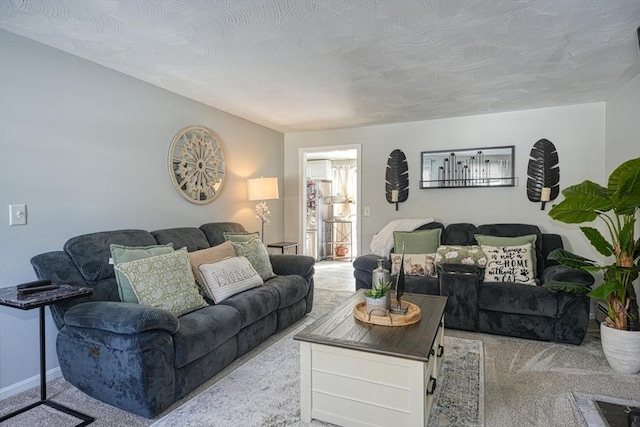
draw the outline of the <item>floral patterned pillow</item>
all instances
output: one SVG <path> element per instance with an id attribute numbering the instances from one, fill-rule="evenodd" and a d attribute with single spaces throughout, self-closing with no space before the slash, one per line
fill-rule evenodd
<path id="1" fill-rule="evenodd" d="M 454 246 L 451 245 L 447 246 L 442 246 L 438 247 L 436 255 L 436 264 L 459 264 L 474 265 L 483 268 L 487 265 L 487 258 L 481 247 L 477 245 L 465 246 Z"/>
<path id="2" fill-rule="evenodd" d="M 115 269 L 125 275 L 130 282 L 140 304 L 166 309 L 177 317 L 208 305 L 200 294 L 195 281 L 186 247 L 174 252 L 143 259 L 117 264 Z"/>

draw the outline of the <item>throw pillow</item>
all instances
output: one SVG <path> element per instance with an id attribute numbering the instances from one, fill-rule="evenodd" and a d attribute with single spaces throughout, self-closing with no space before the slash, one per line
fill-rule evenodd
<path id="1" fill-rule="evenodd" d="M 426 254 L 404 254 L 404 271 L 405 275 L 411 275 L 433 277 L 437 277 L 436 260 L 436 253 Z M 396 276 L 400 271 L 400 266 L 402 259 L 402 254 L 395 254 L 391 254 L 392 269 L 391 274 Z"/>
<path id="2" fill-rule="evenodd" d="M 534 276 L 537 277 L 537 257 L 535 252 L 537 236 L 535 234 L 529 235 L 510 237 L 505 237 L 477 234 L 474 236 L 479 245 L 498 246 L 517 246 L 524 245 L 528 243 L 530 244 L 533 251 L 532 256 L 532 261 Z"/>
<path id="3" fill-rule="evenodd" d="M 505 282 L 518 283 L 530 285 L 536 285 L 532 259 L 533 250 L 531 244 L 526 244 L 519 246 L 490 246 L 482 245 L 482 249 L 487 257 L 487 263 L 484 275 L 484 281 L 489 282 Z"/>
<path id="4" fill-rule="evenodd" d="M 255 238 L 260 238 L 260 234 L 257 232 L 224 232 L 225 240 L 235 242 L 247 242 Z"/>
<path id="5" fill-rule="evenodd" d="M 130 282 L 140 304 L 166 309 L 176 316 L 180 316 L 208 305 L 199 292 L 195 283 L 186 247 L 171 253 L 119 264 L 114 267 L 126 276 Z"/>
<path id="6" fill-rule="evenodd" d="M 174 251 L 172 242 L 166 245 L 157 245 L 141 247 L 133 247 L 116 244 L 110 244 L 110 251 L 114 266 L 118 264 L 170 253 Z M 138 300 L 127 277 L 115 268 L 115 276 L 118 287 L 118 292 L 122 302 L 138 303 Z"/>
<path id="7" fill-rule="evenodd" d="M 473 265 L 484 268 L 487 262 L 487 259 L 481 247 L 477 245 L 466 246 L 448 245 L 450 246 L 440 246 L 437 251 L 436 256 L 436 264 L 460 264 Z"/>
<path id="8" fill-rule="evenodd" d="M 440 245 L 440 241 L 441 229 L 411 231 L 410 232 L 398 231 L 394 231 L 394 253 L 403 253 L 403 243 L 404 245 L 404 254 L 431 254 L 435 253 Z"/>
<path id="9" fill-rule="evenodd" d="M 236 294 L 255 287 L 263 285 L 262 280 L 247 258 L 243 256 L 229 258 L 219 262 L 210 264 L 203 264 L 199 266 L 207 291 L 216 304 Z"/>
<path id="10" fill-rule="evenodd" d="M 264 282 L 270 278 L 275 277 L 271 264 L 267 250 L 263 243 L 259 239 L 255 238 L 247 242 L 232 242 L 236 256 L 242 256 L 246 257 L 262 279 Z"/>
<path id="11" fill-rule="evenodd" d="M 223 243 L 213 247 L 192 252 L 189 253 L 189 258 L 193 274 L 197 282 L 201 289 L 206 290 L 204 286 L 204 281 L 198 267 L 202 264 L 210 264 L 218 262 L 230 257 L 235 257 L 235 252 L 232 244 L 229 240 Z"/>

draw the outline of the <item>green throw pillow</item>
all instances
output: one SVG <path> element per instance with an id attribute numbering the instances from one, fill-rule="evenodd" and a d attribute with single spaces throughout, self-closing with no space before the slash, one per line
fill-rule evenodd
<path id="1" fill-rule="evenodd" d="M 266 248 L 260 239 L 255 238 L 247 242 L 232 242 L 237 257 L 238 256 L 243 256 L 247 258 L 253 267 L 258 273 L 264 282 L 265 281 L 275 276 L 270 262 L 269 255 Z"/>
<path id="2" fill-rule="evenodd" d="M 478 245 L 465 246 L 447 245 L 449 246 L 440 246 L 437 251 L 435 259 L 437 264 L 460 264 L 473 265 L 484 268 L 487 263 L 487 258 L 481 247 Z"/>
<path id="3" fill-rule="evenodd" d="M 410 232 L 400 231 L 394 231 L 394 253 L 403 253 L 403 242 L 404 244 L 404 254 L 431 254 L 435 253 L 440 245 L 440 241 L 441 229 L 439 229 L 408 231 Z"/>
<path id="4" fill-rule="evenodd" d="M 157 245 L 141 247 L 133 247 L 116 244 L 110 244 L 110 250 L 114 266 L 118 264 L 170 253 L 174 252 L 173 243 L 165 245 Z M 127 277 L 115 268 L 115 276 L 118 287 L 118 292 L 122 302 L 138 303 L 138 300 Z"/>
<path id="5" fill-rule="evenodd" d="M 510 237 L 493 236 L 489 235 L 476 234 L 474 236 L 479 245 L 484 246 L 503 246 L 507 247 L 512 246 L 519 246 L 527 244 L 531 244 L 532 254 L 531 253 L 532 259 L 534 277 L 537 277 L 537 267 L 536 244 L 537 237 L 535 234 L 522 236 Z"/>
<path id="6" fill-rule="evenodd" d="M 259 232 L 224 232 L 224 236 L 227 241 L 236 242 L 247 242 L 251 240 L 256 238 L 260 238 Z"/>
<path id="7" fill-rule="evenodd" d="M 193 275 L 186 247 L 171 253 L 118 264 L 114 267 L 126 276 L 130 282 L 140 304 L 165 309 L 169 311 L 177 317 L 208 305 L 200 294 Z"/>

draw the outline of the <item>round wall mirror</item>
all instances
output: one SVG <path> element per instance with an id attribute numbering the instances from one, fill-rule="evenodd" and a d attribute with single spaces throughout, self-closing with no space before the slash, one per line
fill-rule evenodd
<path id="1" fill-rule="evenodd" d="M 193 203 L 200 204 L 206 204 L 212 202 L 220 193 L 224 183 L 226 172 L 226 163 L 222 144 L 212 131 L 202 126 L 190 126 L 179 131 L 174 138 L 170 147 L 168 160 L 169 172 L 173 184 L 182 197 Z"/>

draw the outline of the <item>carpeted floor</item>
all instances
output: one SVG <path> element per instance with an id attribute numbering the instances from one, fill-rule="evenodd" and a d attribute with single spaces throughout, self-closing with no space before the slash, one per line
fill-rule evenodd
<path id="1" fill-rule="evenodd" d="M 608 366 L 601 349 L 598 326 L 590 330 L 583 344 L 579 346 L 566 345 L 452 330 L 444 330 L 447 336 L 483 341 L 485 360 L 485 425 L 489 427 L 535 426 L 580 427 L 584 424 L 575 403 L 572 393 L 585 393 L 602 395 L 622 399 L 637 399 L 640 394 L 640 375 L 624 375 L 613 372 Z M 354 289 L 353 269 L 349 262 L 319 262 L 316 267 L 316 295 L 314 309 L 305 319 L 290 328 L 275 335 L 255 349 L 235 361 L 223 371 L 153 420 L 149 420 L 129 414 L 88 397 L 71 386 L 61 378 L 48 383 L 49 396 L 55 400 L 96 416 L 95 426 L 148 426 L 220 380 L 306 322 L 312 321 L 327 311 Z M 75 425 L 76 421 L 62 416 L 57 413 L 39 413 L 48 409 L 39 409 L 9 422 L 4 423 L 2 427 L 25 426 L 49 426 L 58 427 Z M 0 402 L 0 413 L 6 413 L 38 399 L 39 389 L 35 388 Z"/>
<path id="2" fill-rule="evenodd" d="M 331 425 L 314 419 L 309 425 L 300 421 L 300 406 L 299 343 L 293 340 L 293 332 L 223 379 L 152 425 L 152 427 L 170 427 L 181 425 L 193 427 L 280 426 L 326 426 Z M 483 426 L 482 359 L 482 345 L 480 341 L 446 337 L 445 344 L 447 351 L 440 377 L 430 424 L 445 426 Z"/>

